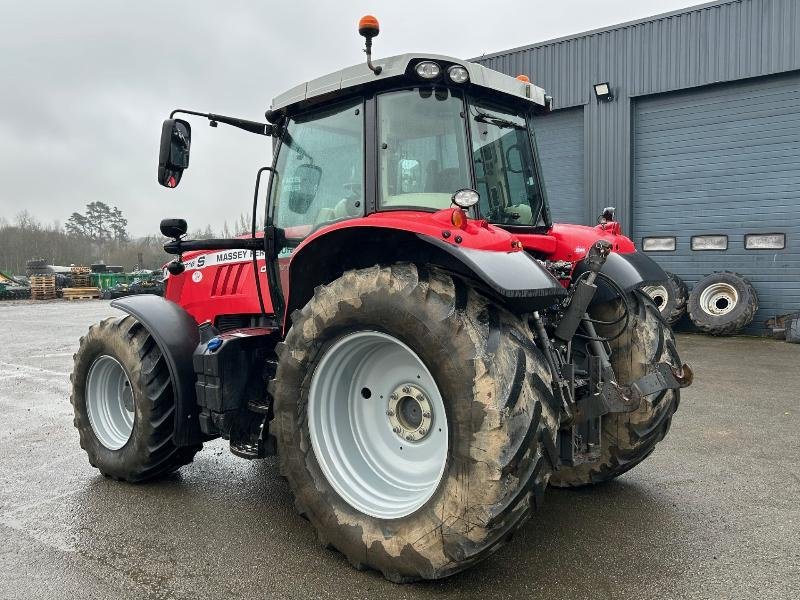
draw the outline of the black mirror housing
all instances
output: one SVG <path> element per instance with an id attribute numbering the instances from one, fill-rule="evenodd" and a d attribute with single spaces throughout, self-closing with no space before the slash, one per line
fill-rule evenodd
<path id="1" fill-rule="evenodd" d="M 166 237 L 177 239 L 181 237 L 187 233 L 188 227 L 186 220 L 177 218 L 172 218 L 170 219 L 163 219 L 160 223 L 160 232 Z"/>
<path id="2" fill-rule="evenodd" d="M 179 183 L 183 172 L 189 165 L 189 160 L 191 140 L 191 127 L 187 121 L 180 119 L 168 119 L 163 122 L 160 143 L 158 171 L 158 182 L 163 186 L 174 189 Z"/>

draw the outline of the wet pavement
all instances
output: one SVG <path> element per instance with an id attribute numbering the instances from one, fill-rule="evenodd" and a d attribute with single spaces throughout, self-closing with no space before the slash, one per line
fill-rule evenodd
<path id="1" fill-rule="evenodd" d="M 399 586 L 387 582 L 374 572 L 355 572 L 338 553 L 320 548 L 310 526 L 293 511 L 291 496 L 272 459 L 248 462 L 231 455 L 223 442 L 210 442 L 191 465 L 162 481 L 136 486 L 108 481 L 91 468 L 79 446 L 69 401 L 69 373 L 77 341 L 91 323 L 116 312 L 105 301 L 0 302 L 0 333 L 0 599 L 145 598 L 532 598 L 787 599 L 800 597 L 800 398 L 800 347 L 772 340 L 740 338 L 716 339 L 695 335 L 680 335 L 679 350 L 695 369 L 697 383 L 684 394 L 670 434 L 647 461 L 615 482 L 587 491 L 548 491 L 545 506 L 504 548 L 476 568 L 441 582 Z"/>

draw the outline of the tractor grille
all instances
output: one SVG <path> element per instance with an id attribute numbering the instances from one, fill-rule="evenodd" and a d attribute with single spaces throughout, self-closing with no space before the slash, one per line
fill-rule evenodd
<path id="1" fill-rule="evenodd" d="M 224 265 L 218 268 L 212 285 L 211 296 L 226 296 L 241 293 L 241 287 L 243 284 L 243 273 L 248 266 L 253 267 L 247 263 L 238 263 L 234 264 Z"/>

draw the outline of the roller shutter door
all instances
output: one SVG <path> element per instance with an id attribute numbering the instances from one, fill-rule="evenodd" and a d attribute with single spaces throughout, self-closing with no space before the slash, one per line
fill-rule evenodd
<path id="1" fill-rule="evenodd" d="M 553 219 L 556 222 L 581 224 L 586 220 L 584 192 L 584 124 L 583 108 L 560 110 L 534 119 L 534 130 L 546 189 Z"/>
<path id="2" fill-rule="evenodd" d="M 649 253 L 665 268 L 676 273 L 691 284 L 713 271 L 733 270 L 751 279 L 759 294 L 760 308 L 748 332 L 762 332 L 765 319 L 800 309 L 800 77 L 797 73 L 642 99 L 634 105 L 633 192 L 633 231 L 638 245 L 647 237 L 676 237 L 676 251 Z M 745 249 L 745 235 L 774 233 L 785 235 L 785 249 Z M 692 250 L 692 236 L 727 235 L 727 250 Z"/>

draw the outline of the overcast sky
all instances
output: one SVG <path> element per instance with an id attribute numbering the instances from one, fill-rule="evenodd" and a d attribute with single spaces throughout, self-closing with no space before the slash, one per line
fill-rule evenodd
<path id="1" fill-rule="evenodd" d="M 374 48 L 376 58 L 411 51 L 427 51 L 467 58 L 698 4 L 690 0 L 544 0 L 437 1 L 324 1 L 255 2 L 70 0 L 0 0 L 0 216 L 10 220 L 24 208 L 44 222 L 63 221 L 94 199 L 118 206 L 126 216 L 133 235 L 156 233 L 161 217 L 186 217 L 192 229 L 210 224 L 215 228 L 250 208 L 255 170 L 270 161 L 271 150 L 267 139 L 224 126 L 212 130 L 200 121 L 194 123 L 191 165 L 177 190 L 161 188 L 155 180 L 160 123 L 173 108 L 182 107 L 261 120 L 273 96 L 298 83 L 361 61 L 362 38 L 357 35 L 356 22 L 365 12 L 377 15 L 382 26 Z"/>

